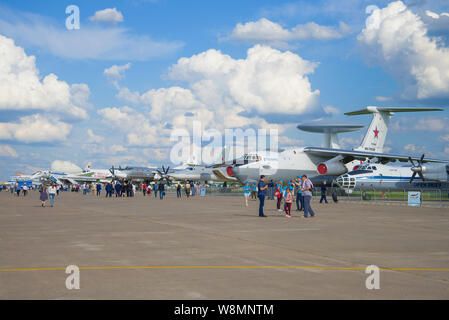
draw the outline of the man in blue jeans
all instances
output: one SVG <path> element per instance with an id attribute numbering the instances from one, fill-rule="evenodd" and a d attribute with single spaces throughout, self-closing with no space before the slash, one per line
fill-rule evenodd
<path id="1" fill-rule="evenodd" d="M 293 182 L 297 188 L 296 201 L 297 211 L 304 211 L 304 199 L 302 194 L 301 185 L 302 183 L 301 178 L 302 180 L 301 176 L 297 176 L 297 180 Z"/>
<path id="2" fill-rule="evenodd" d="M 316 215 L 315 214 L 310 205 L 310 202 L 312 198 L 312 191 L 313 186 L 312 182 L 308 179 L 306 175 L 302 175 L 302 184 L 301 189 L 304 200 L 304 217 L 308 219 L 308 213 L 310 213 L 310 217 L 314 217 Z"/>
<path id="3" fill-rule="evenodd" d="M 265 176 L 263 175 L 261 175 L 260 180 L 258 184 L 258 197 L 260 201 L 259 208 L 259 217 L 266 217 L 264 214 L 263 210 L 265 197 L 266 195 L 266 190 L 268 189 L 268 185 L 265 185 L 264 180 L 265 180 Z"/>

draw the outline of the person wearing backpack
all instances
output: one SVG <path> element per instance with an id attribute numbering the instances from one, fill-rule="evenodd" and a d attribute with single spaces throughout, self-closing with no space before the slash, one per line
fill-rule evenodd
<path id="1" fill-rule="evenodd" d="M 308 176 L 304 175 L 302 177 L 302 184 L 301 189 L 304 200 L 304 217 L 308 219 L 308 215 L 310 212 L 310 217 L 314 217 L 316 215 L 315 214 L 310 204 L 312 198 L 313 184 L 307 177 Z"/>

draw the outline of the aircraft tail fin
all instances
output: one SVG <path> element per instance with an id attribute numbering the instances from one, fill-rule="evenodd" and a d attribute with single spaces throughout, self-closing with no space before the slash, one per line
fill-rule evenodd
<path id="1" fill-rule="evenodd" d="M 92 167 L 91 164 L 91 162 L 88 162 L 86 165 L 85 169 L 83 170 L 87 171 L 90 171 Z"/>
<path id="2" fill-rule="evenodd" d="M 371 106 L 369 106 L 365 109 L 345 113 L 345 115 L 353 115 L 372 114 L 373 116 L 371 123 L 367 130 L 360 146 L 354 150 L 366 151 L 382 153 L 387 134 L 390 121 L 392 115 L 397 112 L 411 112 L 434 111 L 441 111 L 444 109 L 438 108 L 390 108 Z"/>

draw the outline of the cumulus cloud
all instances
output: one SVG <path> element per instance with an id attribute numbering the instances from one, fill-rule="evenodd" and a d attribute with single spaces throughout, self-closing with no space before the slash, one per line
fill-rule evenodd
<path id="1" fill-rule="evenodd" d="M 104 137 L 96 135 L 93 133 L 92 129 L 88 129 L 87 132 L 88 137 L 87 138 L 87 142 L 90 143 L 100 143 L 104 141 Z"/>
<path id="2" fill-rule="evenodd" d="M 0 139 L 5 140 L 14 140 L 27 143 L 48 142 L 64 141 L 70 132 L 72 127 L 71 125 L 60 121 L 56 119 L 50 119 L 38 114 L 22 117 L 19 122 L 0 122 Z"/>
<path id="3" fill-rule="evenodd" d="M 372 8 L 370 16 L 366 20 L 366 26 L 358 36 L 358 42 L 366 58 L 372 63 L 379 64 L 395 77 L 402 88 L 402 98 L 410 100 L 448 98 L 449 94 L 449 49 L 441 45 L 438 40 L 429 36 L 427 28 L 420 16 L 414 13 L 401 1 L 391 3 L 383 9 Z"/>
<path id="4" fill-rule="evenodd" d="M 248 50 L 246 59 L 237 60 L 216 50 L 212 49 L 188 58 L 181 58 L 178 63 L 172 66 L 169 76 L 172 80 L 184 81 L 188 83 L 197 97 L 206 104 L 212 105 L 223 104 L 240 106 L 247 111 L 255 111 L 262 114 L 276 113 L 287 114 L 302 114 L 320 108 L 319 97 L 319 90 L 312 90 L 308 75 L 313 73 L 318 64 L 303 59 L 298 55 L 288 51 L 283 52 L 266 46 L 256 45 Z"/>
<path id="5" fill-rule="evenodd" d="M 114 144 L 109 147 L 109 150 L 111 154 L 115 154 L 123 152 L 126 152 L 127 150 L 124 146 L 120 145 L 118 145 Z"/>
<path id="6" fill-rule="evenodd" d="M 340 110 L 338 108 L 328 105 L 323 108 L 325 113 L 328 115 L 336 115 L 340 114 Z"/>
<path id="7" fill-rule="evenodd" d="M 146 35 L 137 35 L 122 27 L 104 27 L 85 24 L 75 32 L 69 31 L 61 27 L 60 23 L 45 17 L 8 10 L 0 9 L 0 29 L 3 34 L 14 39 L 25 46 L 38 48 L 44 52 L 48 52 L 56 56 L 73 59 L 127 60 L 136 60 L 145 61 L 153 58 L 172 54 L 183 46 L 183 42 L 155 40 Z"/>
<path id="8" fill-rule="evenodd" d="M 0 145 L 0 157 L 17 158 L 18 156 L 17 152 L 10 146 L 8 145 Z"/>
<path id="9" fill-rule="evenodd" d="M 122 79 L 123 79 L 125 71 L 129 69 L 131 67 L 131 63 L 128 63 L 124 65 L 114 65 L 110 67 L 105 69 L 103 73 L 109 81 L 118 86 L 118 81 Z"/>
<path id="10" fill-rule="evenodd" d="M 56 112 L 75 119 L 87 119 L 88 117 L 84 107 L 87 103 L 90 91 L 87 85 L 83 84 L 78 84 L 70 85 L 63 81 L 59 80 L 55 74 L 50 74 L 42 78 L 42 80 L 36 65 L 34 56 L 28 56 L 22 48 L 16 45 L 12 39 L 0 35 L 0 110 L 38 110 L 48 112 Z"/>
<path id="11" fill-rule="evenodd" d="M 119 22 L 123 22 L 124 21 L 122 13 L 119 11 L 114 7 L 115 8 L 108 8 L 101 10 L 95 12 L 94 16 L 90 17 L 89 20 L 99 22 L 115 24 Z"/>
<path id="12" fill-rule="evenodd" d="M 123 79 L 126 70 L 127 70 L 131 67 L 131 63 L 127 63 L 127 64 L 120 66 L 119 66 L 115 64 L 112 66 L 108 68 L 104 69 L 103 73 L 109 81 L 117 81 Z"/>
<path id="13" fill-rule="evenodd" d="M 188 58 L 182 58 L 170 68 L 168 77 L 176 82 L 185 83 L 186 87 L 177 86 L 149 90 L 141 94 L 126 89 L 132 100 L 143 105 L 147 111 L 143 112 L 129 107 L 100 109 L 98 113 L 105 123 L 125 132 L 127 144 L 131 146 L 169 146 L 173 144 L 169 139 L 173 129 L 192 129 L 193 121 L 200 121 L 203 131 L 212 128 L 222 132 L 227 128 L 262 128 L 266 129 L 277 128 L 281 131 L 286 127 L 268 123 L 263 117 L 270 118 L 272 114 L 289 115 L 298 115 L 323 111 L 319 101 L 319 90 L 312 90 L 308 77 L 318 64 L 305 60 L 291 52 L 283 52 L 269 47 L 257 45 L 249 49 L 245 59 L 234 59 L 230 56 L 212 49 Z M 122 88 L 119 95 L 123 93 Z"/>
<path id="14" fill-rule="evenodd" d="M 340 22 L 338 27 L 320 25 L 314 22 L 309 22 L 305 24 L 300 24 L 290 29 L 285 28 L 279 24 L 271 21 L 265 18 L 262 18 L 256 21 L 251 21 L 243 24 L 239 22 L 227 38 L 227 39 L 234 40 L 245 41 L 255 43 L 267 43 L 271 45 L 285 47 L 286 42 L 310 39 L 325 40 L 341 38 L 350 32 L 349 28 L 345 23 Z"/>

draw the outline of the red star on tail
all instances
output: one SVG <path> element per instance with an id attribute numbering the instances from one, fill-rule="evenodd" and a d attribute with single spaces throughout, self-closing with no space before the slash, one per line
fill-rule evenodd
<path id="1" fill-rule="evenodd" d="M 376 129 L 373 131 L 375 135 L 375 137 L 378 137 L 378 134 L 379 132 L 376 126 Z"/>

